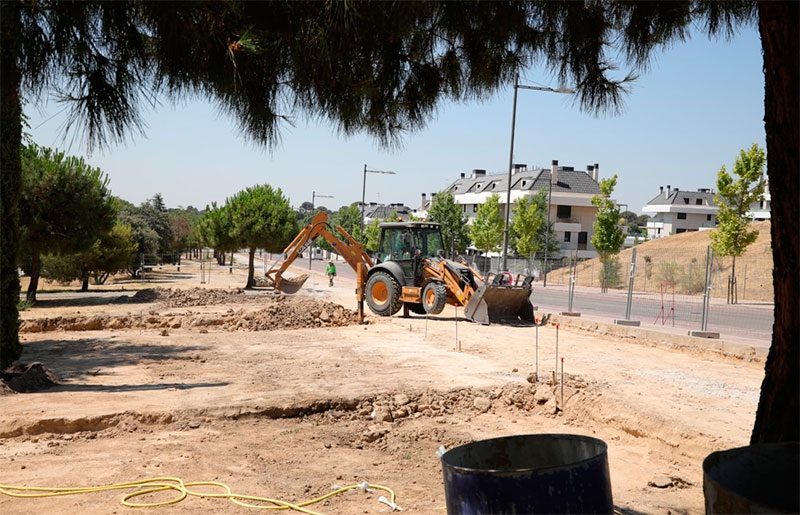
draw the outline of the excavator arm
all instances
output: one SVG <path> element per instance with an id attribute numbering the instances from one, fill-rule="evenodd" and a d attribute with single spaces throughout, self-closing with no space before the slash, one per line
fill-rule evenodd
<path id="1" fill-rule="evenodd" d="M 310 224 L 305 227 L 283 251 L 283 260 L 277 259 L 265 273 L 267 281 L 277 289 L 286 293 L 296 293 L 308 278 L 308 273 L 295 278 L 287 278 L 282 276 L 295 260 L 304 252 L 310 248 L 316 238 L 320 236 L 331 244 L 335 252 L 339 254 L 356 273 L 357 281 L 357 295 L 359 302 L 359 313 L 363 311 L 362 304 L 364 296 L 364 288 L 367 272 L 373 265 L 373 261 L 364 250 L 363 245 L 356 240 L 340 226 L 331 226 L 326 212 L 319 212 L 313 218 Z M 338 238 L 337 233 L 344 238 Z"/>

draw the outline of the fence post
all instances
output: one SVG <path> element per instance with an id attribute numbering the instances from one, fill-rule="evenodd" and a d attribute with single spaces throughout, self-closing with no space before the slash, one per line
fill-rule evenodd
<path id="1" fill-rule="evenodd" d="M 701 325 L 701 331 L 707 331 L 709 304 L 709 300 L 711 288 L 713 268 L 713 250 L 709 245 L 707 248 L 706 264 L 705 287 L 702 312 Z"/>
<path id="2" fill-rule="evenodd" d="M 632 300 L 632 296 L 634 281 L 635 265 L 637 249 L 634 246 L 632 249 L 628 292 L 627 296 L 626 315 L 625 319 L 630 320 Z"/>
<path id="3" fill-rule="evenodd" d="M 745 300 L 746 291 L 747 271 L 747 265 L 745 262 L 744 269 L 743 289 L 742 296 L 742 300 Z"/>

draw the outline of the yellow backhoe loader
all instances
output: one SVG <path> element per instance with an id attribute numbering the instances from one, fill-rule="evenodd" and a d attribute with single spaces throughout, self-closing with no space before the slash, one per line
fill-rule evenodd
<path id="1" fill-rule="evenodd" d="M 440 224 L 428 222 L 398 222 L 382 223 L 379 248 L 372 258 L 365 252 L 363 246 L 339 226 L 330 226 L 326 213 L 320 211 L 285 249 L 282 264 L 276 261 L 266 273 L 267 281 L 277 289 L 289 293 L 296 293 L 308 277 L 284 278 L 283 274 L 297 257 L 310 248 L 315 238 L 322 237 L 331 244 L 333 248 L 356 272 L 356 293 L 359 315 L 363 320 L 363 304 L 365 300 L 371 311 L 378 316 L 395 316 L 403 307 L 405 317 L 411 312 L 419 314 L 440 314 L 447 304 L 464 307 L 464 314 L 467 319 L 484 324 L 534 321 L 533 309 L 530 299 L 532 289 L 529 279 L 520 285 L 501 284 L 501 274 L 490 284 L 486 284 L 479 273 L 462 261 L 446 259 Z"/>

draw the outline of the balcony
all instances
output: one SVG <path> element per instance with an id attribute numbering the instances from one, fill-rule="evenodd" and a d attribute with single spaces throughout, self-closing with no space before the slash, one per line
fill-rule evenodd
<path id="1" fill-rule="evenodd" d="M 556 218 L 554 225 L 554 231 L 559 232 L 581 232 L 582 230 L 581 220 L 580 217 L 569 217 L 567 218 Z"/>

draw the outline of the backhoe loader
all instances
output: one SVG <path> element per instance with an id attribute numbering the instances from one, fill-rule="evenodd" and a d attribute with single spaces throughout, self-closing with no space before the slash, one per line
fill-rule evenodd
<path id="1" fill-rule="evenodd" d="M 534 321 L 533 309 L 530 299 L 532 288 L 529 279 L 520 285 L 501 284 L 500 275 L 490 284 L 486 284 L 480 274 L 464 262 L 445 258 L 440 224 L 428 222 L 398 222 L 382 223 L 379 247 L 373 257 L 369 256 L 361 245 L 340 226 L 331 227 L 325 212 L 319 212 L 286 249 L 281 266 L 277 268 L 277 260 L 266 273 L 267 281 L 285 293 L 297 292 L 308 276 L 304 275 L 294 279 L 284 278 L 283 274 L 297 257 L 308 249 L 317 237 L 325 238 L 356 272 L 356 293 L 359 316 L 362 320 L 364 299 L 374 315 L 391 316 L 403 309 L 405 317 L 411 312 L 418 314 L 440 314 L 446 305 L 463 306 L 465 318 L 483 324 Z"/>

